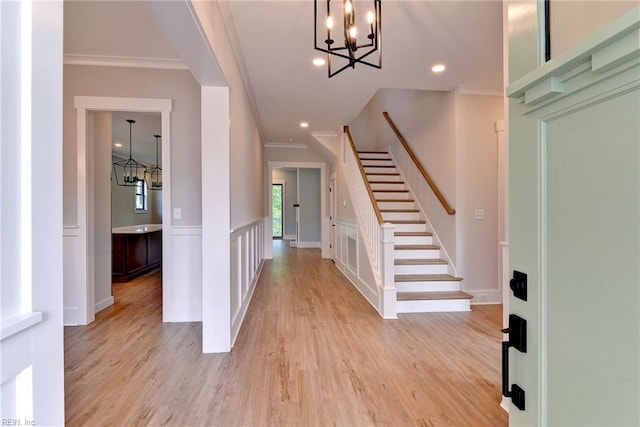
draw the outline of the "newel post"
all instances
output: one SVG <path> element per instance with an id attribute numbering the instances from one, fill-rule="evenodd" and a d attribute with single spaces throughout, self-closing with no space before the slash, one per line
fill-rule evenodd
<path id="1" fill-rule="evenodd" d="M 396 295 L 397 291 L 395 286 L 394 271 L 394 262 L 395 258 L 394 254 L 395 236 L 394 238 L 395 226 L 390 223 L 383 223 L 381 226 L 380 240 L 382 251 L 381 269 L 382 277 L 382 288 L 379 293 L 380 297 L 379 306 L 381 310 L 381 314 L 384 319 L 393 319 L 397 318 L 396 300 Z"/>

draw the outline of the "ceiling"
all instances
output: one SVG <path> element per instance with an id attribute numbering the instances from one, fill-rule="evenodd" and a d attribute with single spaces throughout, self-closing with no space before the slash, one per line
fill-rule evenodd
<path id="1" fill-rule="evenodd" d="M 161 117 L 160 113 L 137 112 L 112 112 L 112 138 L 114 145 L 112 148 L 112 153 L 117 156 L 124 158 L 128 158 L 129 154 L 129 123 L 125 120 L 130 119 L 135 120 L 131 127 L 132 157 L 136 160 L 151 165 L 156 165 L 156 139 L 153 135 L 158 135 L 162 136 L 161 127 Z M 160 165 L 162 162 L 162 138 L 158 138 L 158 157 Z M 121 143 L 121 147 L 114 146 Z"/>
<path id="2" fill-rule="evenodd" d="M 382 0 L 383 61 L 382 70 L 358 65 L 328 79 L 326 67 L 313 67 L 311 59 L 325 55 L 313 49 L 313 1 L 221 1 L 219 5 L 232 18 L 225 23 L 236 50 L 236 57 L 245 73 L 246 81 L 259 117 L 259 124 L 265 143 L 303 143 L 313 132 L 336 133 L 345 123 L 349 125 L 379 88 L 399 88 L 449 91 L 458 88 L 486 92 L 502 92 L 502 1 L 402 1 Z M 65 6 L 65 54 L 119 56 L 175 59 L 179 56 L 163 34 L 144 2 L 100 1 L 66 1 Z M 434 63 L 444 63 L 448 68 L 443 74 L 433 74 L 430 69 Z M 303 120 L 309 123 L 308 130 L 298 127 Z M 356 8 L 366 9 L 365 2 L 357 1 Z"/>

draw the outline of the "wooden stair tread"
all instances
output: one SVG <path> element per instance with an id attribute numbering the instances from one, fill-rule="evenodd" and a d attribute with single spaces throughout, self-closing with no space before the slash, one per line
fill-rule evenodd
<path id="1" fill-rule="evenodd" d="M 369 183 L 372 184 L 403 184 L 404 186 L 405 182 L 403 181 L 387 181 L 373 180 L 369 180 Z"/>
<path id="2" fill-rule="evenodd" d="M 445 291 L 441 292 L 397 292 L 397 300 L 400 301 L 423 300 L 437 300 L 460 299 L 469 299 L 473 298 L 473 296 L 462 291 Z"/>
<path id="3" fill-rule="evenodd" d="M 376 202 L 409 202 L 413 203 L 414 201 L 414 199 L 399 199 L 394 198 L 390 199 L 376 199 Z"/>
<path id="4" fill-rule="evenodd" d="M 358 151 L 358 154 L 387 154 L 388 156 L 388 152 L 376 151 Z"/>
<path id="5" fill-rule="evenodd" d="M 394 259 L 394 265 L 440 265 L 449 264 L 446 260 L 438 258 L 434 259 L 428 258 L 430 259 Z"/>
<path id="6" fill-rule="evenodd" d="M 396 250 L 427 250 L 440 249 L 440 247 L 436 245 L 428 244 L 430 245 L 418 244 L 409 244 L 407 245 L 395 245 L 394 248 Z"/>
<path id="7" fill-rule="evenodd" d="M 446 274 L 405 274 L 401 275 L 394 275 L 394 282 L 423 282 L 446 281 L 462 281 L 462 278 L 453 276 Z"/>
<path id="8" fill-rule="evenodd" d="M 384 222 L 389 222 L 393 224 L 426 224 L 426 221 L 424 220 L 389 220 Z"/>
<path id="9" fill-rule="evenodd" d="M 403 237 L 418 237 L 422 236 L 429 237 L 433 235 L 431 232 L 424 231 L 426 232 L 396 232 L 395 231 L 394 236 Z"/>

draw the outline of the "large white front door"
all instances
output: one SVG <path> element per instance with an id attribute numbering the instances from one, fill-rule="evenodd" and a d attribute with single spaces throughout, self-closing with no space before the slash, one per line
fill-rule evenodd
<path id="1" fill-rule="evenodd" d="M 509 86 L 510 206 L 511 269 L 526 275 L 526 300 L 510 296 L 510 312 L 526 320 L 526 350 L 508 349 L 510 362 L 507 389 L 511 394 L 510 425 L 640 425 L 640 246 L 640 43 L 640 12 L 639 8 L 610 25 L 604 32 L 592 36 L 574 49 L 515 81 Z M 510 341 L 516 341 L 516 324 L 513 320 Z"/>

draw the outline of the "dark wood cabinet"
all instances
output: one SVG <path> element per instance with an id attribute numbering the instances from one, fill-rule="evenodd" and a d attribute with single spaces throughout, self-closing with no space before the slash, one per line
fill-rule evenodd
<path id="1" fill-rule="evenodd" d="M 126 282 L 161 266 L 162 260 L 162 230 L 143 233 L 112 233 L 112 282 Z"/>

